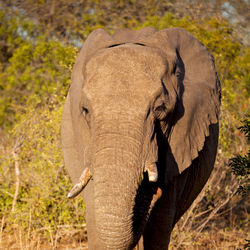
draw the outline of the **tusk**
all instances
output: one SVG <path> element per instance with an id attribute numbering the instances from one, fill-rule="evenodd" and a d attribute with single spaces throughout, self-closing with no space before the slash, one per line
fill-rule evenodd
<path id="1" fill-rule="evenodd" d="M 158 178 L 158 172 L 156 163 L 154 163 L 152 164 L 147 167 L 146 166 L 146 170 L 148 173 L 149 182 L 157 182 Z"/>
<path id="2" fill-rule="evenodd" d="M 91 174 L 89 169 L 87 168 L 85 168 L 82 173 L 79 179 L 78 183 L 76 183 L 68 194 L 67 197 L 69 198 L 73 198 L 77 196 L 85 187 L 91 178 L 92 176 L 92 174 Z"/>

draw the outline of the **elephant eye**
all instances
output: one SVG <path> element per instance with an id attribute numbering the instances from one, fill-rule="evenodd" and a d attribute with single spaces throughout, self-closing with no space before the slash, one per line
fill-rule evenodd
<path id="1" fill-rule="evenodd" d="M 164 103 L 161 104 L 154 109 L 155 118 L 159 120 L 164 120 L 166 118 L 167 114 L 167 109 Z"/>
<path id="2" fill-rule="evenodd" d="M 82 108 L 82 114 L 86 116 L 89 112 L 87 108 L 83 107 Z"/>
<path id="3" fill-rule="evenodd" d="M 86 121 L 89 127 L 90 127 L 90 116 L 89 111 L 86 107 L 82 107 L 81 112 L 81 113 Z"/>
<path id="4" fill-rule="evenodd" d="M 181 73 L 180 69 L 177 69 L 176 73 L 175 74 L 177 78 L 180 78 L 181 77 Z"/>
<path id="5" fill-rule="evenodd" d="M 173 74 L 177 74 L 176 73 L 177 66 L 175 62 L 172 72 Z"/>

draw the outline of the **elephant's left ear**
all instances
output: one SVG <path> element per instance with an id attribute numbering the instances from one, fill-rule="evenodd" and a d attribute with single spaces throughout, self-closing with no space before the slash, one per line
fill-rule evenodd
<path id="1" fill-rule="evenodd" d="M 177 75 L 178 79 L 179 95 L 175 110 L 173 116 L 173 125 L 169 137 L 169 149 L 178 168 L 178 172 L 180 173 L 190 166 L 192 161 L 197 157 L 199 152 L 203 149 L 206 138 L 209 136 L 209 125 L 218 123 L 221 90 L 219 81 L 215 69 L 213 57 L 205 47 L 195 38 L 184 29 L 176 28 L 172 28 L 156 32 L 152 40 L 156 46 L 164 52 L 168 56 L 169 52 L 173 59 L 173 53 L 176 54 L 177 66 L 179 66 L 180 76 Z"/>
<path id="2" fill-rule="evenodd" d="M 97 30 L 92 32 L 86 40 L 78 56 L 75 64 L 73 68 L 70 90 L 67 96 L 62 116 L 62 124 L 61 128 L 62 142 L 63 153 L 66 167 L 68 172 L 75 183 L 77 182 L 83 170 L 85 161 L 83 153 L 85 149 L 87 144 L 87 140 L 82 140 L 82 135 L 83 131 L 82 122 L 79 121 L 81 116 L 81 108 L 80 110 L 82 87 L 83 89 L 84 82 L 83 69 L 84 71 L 85 64 L 88 60 L 94 53 L 100 49 L 110 46 L 114 43 L 113 39 L 102 29 Z"/>

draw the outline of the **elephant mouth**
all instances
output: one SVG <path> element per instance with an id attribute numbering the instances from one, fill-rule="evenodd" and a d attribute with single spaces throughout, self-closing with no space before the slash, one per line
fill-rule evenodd
<path id="1" fill-rule="evenodd" d="M 130 228 L 131 232 L 130 245 L 136 244 L 139 240 L 144 230 L 150 215 L 151 211 L 154 207 L 156 203 L 160 198 L 162 193 L 160 186 L 159 188 L 158 173 L 158 168 L 156 164 L 157 163 L 147 164 L 144 170 L 142 180 L 136 190 L 132 207 L 130 220 Z M 82 173 L 78 181 L 74 186 L 68 194 L 68 198 L 73 198 L 77 196 L 86 186 L 91 179 L 92 178 L 92 174 L 89 168 L 85 168 Z M 101 202 L 98 204 L 105 204 L 105 201 Z M 125 216 L 122 220 L 126 220 Z M 110 215 L 106 214 L 107 218 Z M 102 238 L 105 239 L 105 234 Z M 119 219 L 117 219 L 118 224 Z M 102 230 L 100 228 L 100 233 Z M 99 227 L 102 228 L 102 226 Z"/>
<path id="2" fill-rule="evenodd" d="M 73 187 L 70 191 L 67 196 L 69 198 L 74 198 L 80 194 L 86 186 L 91 178 L 92 178 L 92 174 L 89 169 L 90 168 L 85 168 L 82 173 L 78 181 Z M 148 178 L 149 182 L 153 182 L 151 183 L 157 182 L 158 178 L 158 172 L 156 163 L 154 163 L 152 164 L 147 166 L 145 170 L 148 174 Z"/>

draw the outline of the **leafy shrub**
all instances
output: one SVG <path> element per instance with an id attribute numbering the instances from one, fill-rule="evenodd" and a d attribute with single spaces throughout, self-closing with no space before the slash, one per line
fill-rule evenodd
<path id="1" fill-rule="evenodd" d="M 238 190 L 238 192 L 245 196 L 249 194 L 250 188 L 249 182 L 250 172 L 250 149 L 247 150 L 249 151 L 245 154 L 239 154 L 229 160 L 229 166 L 234 174 L 239 180 L 240 184 Z M 249 144 L 250 140 L 250 114 L 247 119 L 243 120 L 242 123 L 243 125 L 239 127 L 239 129 L 246 137 L 248 141 Z"/>
<path id="2" fill-rule="evenodd" d="M 67 224 L 80 224 L 84 222 L 84 204 L 81 198 L 70 202 L 66 196 L 71 187 L 71 183 L 69 178 L 65 171 L 63 163 L 62 153 L 60 149 L 60 137 L 59 135 L 62 107 L 56 107 L 51 102 L 47 107 L 42 109 L 29 107 L 10 133 L 11 140 L 15 142 L 12 148 L 7 149 L 1 154 L 0 175 L 1 216 L 7 216 L 7 228 L 20 227 L 25 228 L 50 230 L 52 231 L 56 229 L 58 225 Z M 9 195 L 15 193 L 15 189 L 17 184 L 17 175 L 14 168 L 17 163 L 21 175 L 18 176 L 20 183 L 17 199 L 15 207 L 13 207 L 13 195 Z M 13 158 L 13 152 L 17 154 L 17 159 Z"/>
<path id="3" fill-rule="evenodd" d="M 65 46 L 58 42 L 52 40 L 48 42 L 39 40 L 35 43 L 29 42 L 23 43 L 20 47 L 16 49 L 9 61 L 9 65 L 0 77 L 0 90 L 4 94 L 0 100 L 0 125 L 10 127 L 14 122 L 20 118 L 20 114 L 29 106 L 42 105 L 53 100 L 58 102 L 62 102 L 70 82 L 69 68 L 71 68 L 75 60 L 78 49 L 71 46 Z"/>

